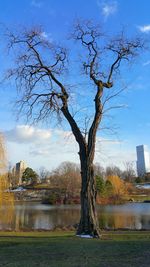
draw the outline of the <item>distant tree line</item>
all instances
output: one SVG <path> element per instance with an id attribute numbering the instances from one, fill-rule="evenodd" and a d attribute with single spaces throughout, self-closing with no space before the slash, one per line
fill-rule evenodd
<path id="1" fill-rule="evenodd" d="M 78 165 L 74 163 L 68 162 L 63 162 L 55 169 L 51 172 L 47 172 L 44 168 L 40 168 L 39 174 L 41 183 L 48 183 L 50 187 L 55 188 L 53 196 L 46 195 L 46 201 L 49 201 L 51 204 L 57 202 L 55 201 L 61 198 L 64 203 L 76 203 L 80 201 L 80 196 L 81 180 L 80 169 Z M 95 178 L 97 197 L 97 202 L 115 202 L 120 201 L 132 191 L 132 186 L 130 182 L 134 180 L 135 174 L 133 167 L 130 164 L 130 169 L 122 171 L 119 167 L 115 166 L 110 166 L 105 169 L 98 163 L 94 165 L 95 173 Z M 59 193 L 57 192 L 59 188 Z"/>
<path id="2" fill-rule="evenodd" d="M 51 172 L 41 166 L 37 172 L 32 169 L 28 167 L 23 173 L 22 178 L 23 186 L 29 186 L 34 187 L 49 188 L 53 189 L 53 194 L 47 191 L 45 197 L 45 201 L 53 204 L 57 202 L 64 203 L 79 203 L 80 199 L 81 177 L 79 165 L 71 162 L 62 162 L 58 167 L 54 169 Z M 96 194 L 98 203 L 117 202 L 124 201 L 122 200 L 133 192 L 133 184 L 135 183 L 147 181 L 149 179 L 144 177 L 140 178 L 135 176 L 135 171 L 132 163 L 126 162 L 124 165 L 124 170 L 122 170 L 117 166 L 108 166 L 104 169 L 98 162 L 94 166 L 95 176 Z M 15 179 L 12 175 L 9 167 L 8 175 L 9 179 L 8 179 L 11 185 Z"/>
<path id="3" fill-rule="evenodd" d="M 40 167 L 38 171 L 36 171 L 31 168 L 26 168 L 22 175 L 22 180 L 24 184 L 29 184 L 46 183 L 50 184 L 54 186 L 64 186 L 65 188 L 65 184 L 71 189 L 71 187 L 74 187 L 76 183 L 79 183 L 80 172 L 80 168 L 78 164 L 71 162 L 62 162 L 58 167 L 54 169 L 50 172 L 44 167 Z M 95 164 L 94 167 L 95 176 L 100 176 L 104 179 L 106 180 L 106 177 L 114 175 L 126 181 L 132 182 L 135 181 L 135 173 L 134 168 L 132 163 L 128 162 L 127 162 L 123 171 L 118 167 L 116 166 L 109 166 L 105 168 L 104 168 L 98 163 Z M 8 169 L 8 175 L 10 183 L 11 184 L 17 184 L 16 178 L 14 176 L 12 172 L 12 168 L 10 163 Z"/>

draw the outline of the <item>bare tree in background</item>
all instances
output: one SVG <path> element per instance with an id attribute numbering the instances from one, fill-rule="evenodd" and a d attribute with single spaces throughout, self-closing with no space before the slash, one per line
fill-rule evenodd
<path id="1" fill-rule="evenodd" d="M 133 182 L 135 180 L 133 180 L 135 177 L 136 176 L 135 171 L 135 165 L 134 167 L 135 163 L 132 161 L 128 161 L 124 163 L 124 167 L 125 169 L 122 175 L 124 177 L 122 178 L 129 182 Z"/>
<path id="2" fill-rule="evenodd" d="M 38 171 L 39 179 L 41 183 L 49 182 L 48 181 L 48 179 L 50 175 L 50 173 L 45 167 L 41 166 Z"/>
<path id="3" fill-rule="evenodd" d="M 50 177 L 51 185 L 54 186 L 55 186 L 61 189 L 65 192 L 66 197 L 70 195 L 71 197 L 78 196 L 81 185 L 81 178 L 79 166 L 77 164 L 70 162 L 62 162 L 57 168 L 53 170 Z"/>
<path id="4" fill-rule="evenodd" d="M 121 178 L 122 177 L 122 173 L 123 173 L 121 169 L 119 167 L 115 166 L 107 166 L 106 169 L 106 177 L 109 176 L 114 176 L 112 175 L 120 177 Z"/>
<path id="5" fill-rule="evenodd" d="M 14 48 L 16 57 L 15 66 L 8 71 L 7 78 L 15 78 L 16 85 L 20 94 L 20 98 L 18 102 L 19 108 L 19 113 L 27 114 L 28 119 L 32 118 L 35 121 L 43 120 L 55 114 L 59 118 L 64 117 L 68 122 L 72 132 L 79 146 L 79 156 L 81 168 L 82 185 L 81 186 L 81 217 L 77 232 L 78 235 L 89 235 L 95 237 L 100 237 L 100 233 L 95 204 L 96 195 L 94 173 L 93 163 L 95 151 L 96 136 L 104 111 L 104 105 L 113 97 L 106 93 L 111 89 L 113 93 L 114 79 L 121 68 L 123 62 L 132 62 L 133 58 L 137 55 L 143 44 L 139 38 L 131 39 L 126 38 L 123 33 L 119 35 L 111 40 L 107 38 L 101 33 L 100 28 L 89 21 L 78 22 L 74 25 L 73 32 L 71 36 L 80 45 L 83 61 L 81 59 L 82 69 L 74 79 L 78 81 L 83 79 L 83 74 L 86 79 L 87 83 L 79 87 L 78 90 L 83 92 L 83 99 L 88 101 L 86 105 L 92 105 L 90 117 L 91 117 L 91 124 L 86 127 L 86 133 L 82 131 L 83 127 L 78 121 L 80 115 L 79 110 L 77 119 L 71 111 L 70 100 L 72 93 L 74 87 L 68 85 L 64 82 L 71 71 L 76 71 L 80 62 L 75 61 L 75 53 L 71 51 L 72 58 L 74 62 L 72 66 L 68 63 L 68 54 L 67 50 L 59 45 L 54 44 L 43 36 L 43 30 L 34 28 L 28 31 L 23 31 L 18 34 L 8 33 L 7 36 L 9 40 L 9 48 Z M 76 99 L 77 103 L 82 99 L 77 95 Z M 102 101 L 105 94 L 107 95 L 104 102 Z M 91 103 L 89 103 L 90 94 L 93 95 L 90 99 Z"/>
<path id="6" fill-rule="evenodd" d="M 105 170 L 99 163 L 95 163 L 94 166 L 94 172 L 95 176 L 99 176 L 104 179 L 106 175 L 105 174 Z"/>

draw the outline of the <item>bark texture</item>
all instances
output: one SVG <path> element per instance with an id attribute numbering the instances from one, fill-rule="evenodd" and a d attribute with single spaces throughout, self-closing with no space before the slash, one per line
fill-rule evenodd
<path id="1" fill-rule="evenodd" d="M 95 183 L 93 167 L 92 165 L 88 166 L 85 166 L 81 173 L 82 179 L 81 199 L 81 216 L 79 224 L 77 231 L 77 235 L 89 235 L 93 237 L 100 237 L 99 223 L 98 222 L 96 208 L 96 194 Z"/>

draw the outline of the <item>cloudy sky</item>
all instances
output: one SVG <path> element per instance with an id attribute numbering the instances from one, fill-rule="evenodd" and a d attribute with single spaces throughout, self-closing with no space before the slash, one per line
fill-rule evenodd
<path id="1" fill-rule="evenodd" d="M 0 23 L 12 29 L 16 29 L 22 26 L 42 25 L 43 29 L 43 38 L 64 43 L 74 20 L 78 18 L 93 19 L 101 24 L 105 32 L 116 32 L 123 27 L 130 34 L 139 34 L 146 38 L 150 38 L 150 15 L 149 17 L 150 4 L 149 0 L 125 0 L 112 1 L 90 0 L 62 0 L 26 0 L 22 1 L 18 0 L 6 0 L 0 2 Z M 117 100 L 117 104 L 125 107 L 122 109 L 116 109 L 106 121 L 106 127 L 113 129 L 112 133 L 104 131 L 99 132 L 97 140 L 95 160 L 105 166 L 112 164 L 124 167 L 124 162 L 129 161 L 135 162 L 136 158 L 135 149 L 136 145 L 143 144 L 147 144 L 150 148 L 150 62 L 150 50 L 147 53 L 140 57 L 132 68 L 129 66 L 122 77 L 122 84 L 119 86 L 127 86 L 126 90 Z M 30 167 L 37 169 L 44 165 L 49 171 L 63 161 L 68 161 L 78 162 L 78 147 L 70 131 L 66 124 L 61 126 L 57 124 L 52 124 L 48 123 L 33 125 L 26 123 L 25 118 L 16 119 L 16 115 L 13 111 L 14 100 L 16 97 L 16 91 L 15 84 L 5 84 L 1 83 L 0 120 L 0 131 L 4 132 L 8 155 L 8 160 L 13 164 L 21 160 L 25 160 Z M 1 65 L 0 63 L 1 81 L 5 69 L 12 63 L 6 52 L 5 43 L 2 36 L 0 36 L 1 40 L 0 48 L 4 51 L 0 53 Z M 72 92 L 72 103 L 77 105 L 76 101 L 75 92 Z M 81 97 L 86 98 L 81 90 Z"/>

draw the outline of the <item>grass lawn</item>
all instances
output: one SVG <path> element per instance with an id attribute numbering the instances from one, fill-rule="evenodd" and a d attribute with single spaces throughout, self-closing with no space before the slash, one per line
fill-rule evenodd
<path id="1" fill-rule="evenodd" d="M 134 201 L 142 202 L 146 200 L 150 200 L 150 192 L 149 194 L 145 195 L 147 194 L 143 194 L 139 195 L 141 194 L 137 195 L 133 195 L 130 197 L 134 199 Z M 129 197 L 128 198 L 129 200 Z"/>
<path id="2" fill-rule="evenodd" d="M 0 232 L 0 266 L 21 267 L 32 267 L 36 266 L 41 267 L 114 267 L 150 267 L 150 232 L 130 232 L 103 232 L 103 236 L 100 240 L 96 239 L 82 239 L 78 237 L 75 237 L 73 232 L 30 232 L 28 233 Z"/>

